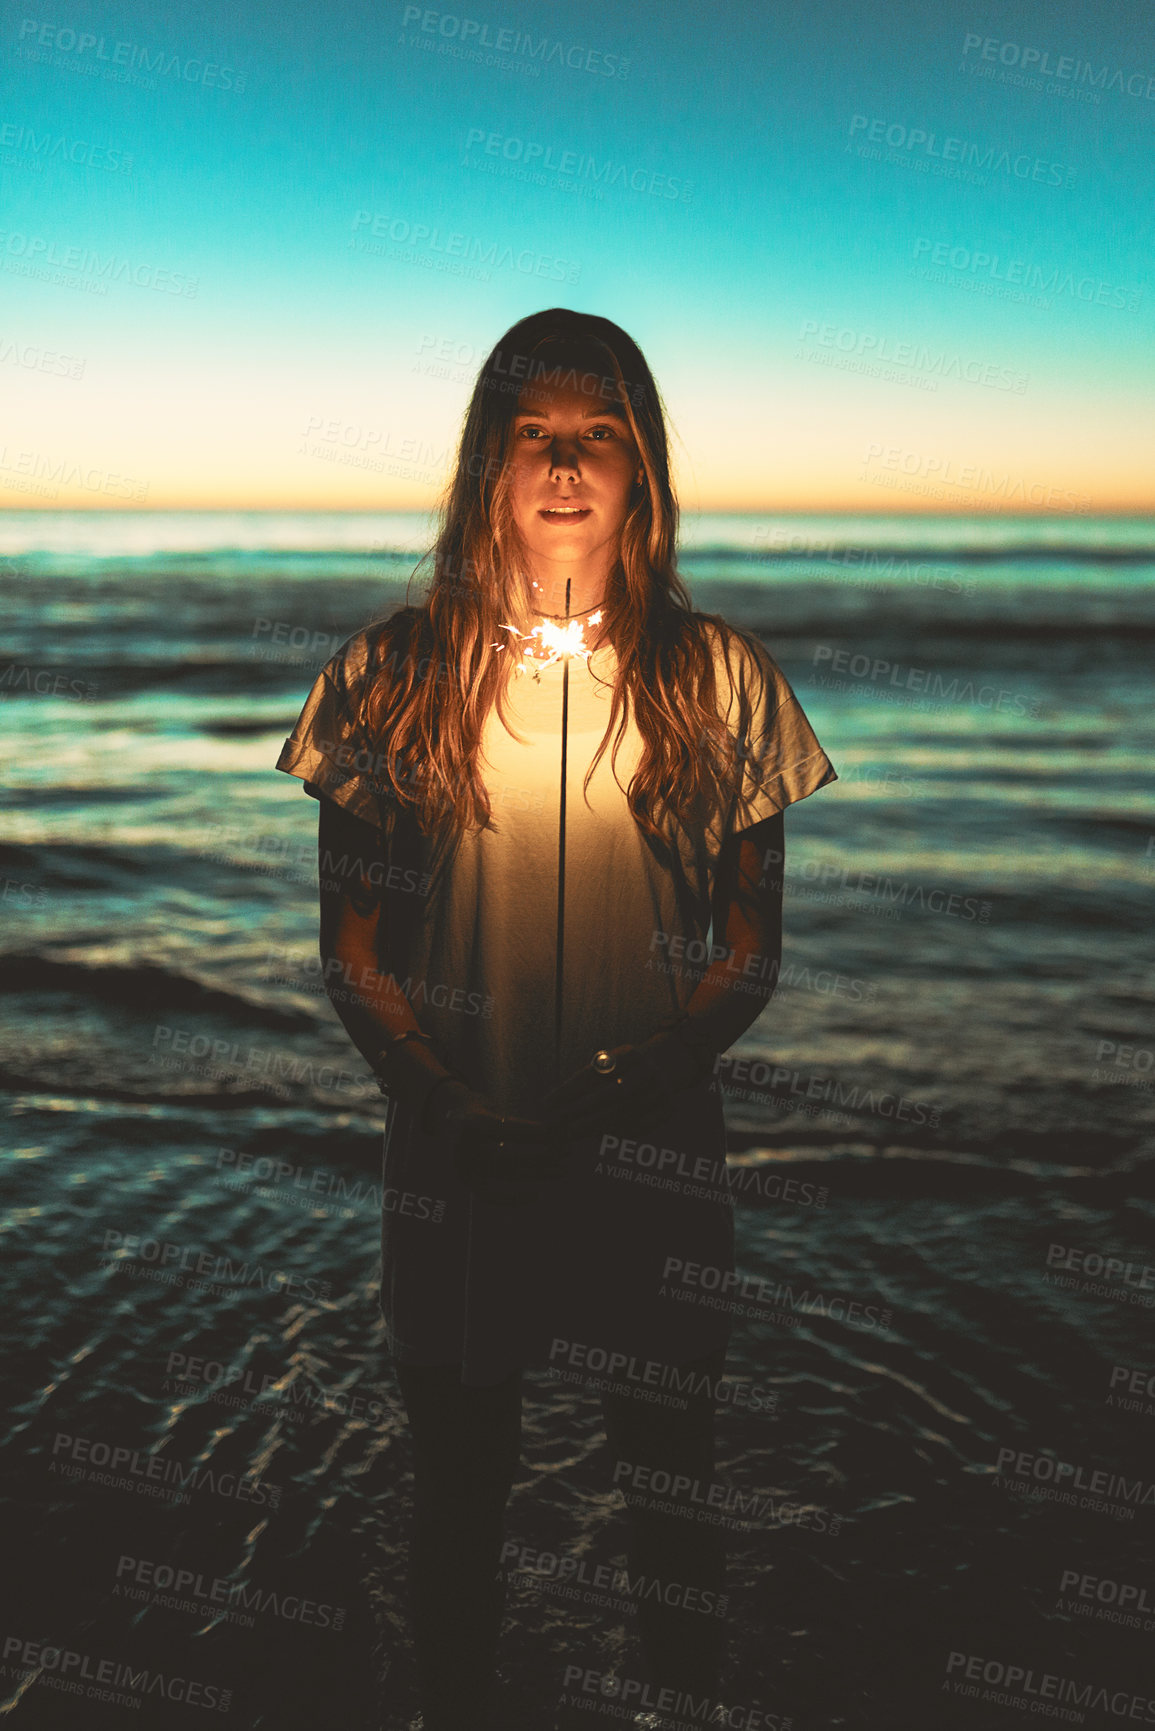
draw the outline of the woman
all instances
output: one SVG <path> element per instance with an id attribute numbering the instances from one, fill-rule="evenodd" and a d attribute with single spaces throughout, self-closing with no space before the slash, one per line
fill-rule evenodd
<path id="1" fill-rule="evenodd" d="M 384 1151 L 381 1306 L 414 1443 L 416 1518 L 411 1556 L 415 1643 L 425 1731 L 478 1731 L 487 1724 L 503 1593 L 497 1575 L 504 1509 L 519 1462 L 522 1371 L 610 1363 L 618 1373 L 601 1397 L 617 1482 L 643 1466 L 712 1479 L 714 1402 L 730 1328 L 725 1310 L 703 1306 L 671 1276 L 690 1263 L 732 1269 L 732 1205 L 725 1181 L 725 1126 L 714 1061 L 758 1016 L 773 990 L 780 952 L 782 810 L 837 777 L 776 663 L 757 641 L 694 609 L 674 565 L 677 525 L 662 401 L 641 350 L 616 324 L 554 308 L 515 323 L 484 362 L 471 397 L 424 606 L 406 606 L 352 636 L 321 672 L 277 763 L 320 799 L 321 946 L 334 1005 L 390 1101 Z M 650 1691 L 665 1688 L 664 1704 L 718 1692 L 722 1621 L 663 1603 L 658 1592 L 637 1602 Z M 719 1589 L 725 1562 L 718 1529 L 630 1496 L 630 1575 Z M 684 1398 L 656 1401 L 654 1388 L 690 1389 Z M 679 1176 L 656 1183 L 645 1162 Z"/>

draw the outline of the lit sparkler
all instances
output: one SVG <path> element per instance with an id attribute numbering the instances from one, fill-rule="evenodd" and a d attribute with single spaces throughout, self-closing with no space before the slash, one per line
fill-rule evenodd
<path id="1" fill-rule="evenodd" d="M 502 625 L 501 628 L 511 632 L 521 647 L 521 659 L 515 663 L 515 674 L 531 671 L 535 679 L 540 679 L 540 669 L 572 655 L 588 658 L 592 650 L 584 641 L 583 620 L 568 618 L 568 610 L 564 625 L 547 617 L 529 633 L 519 633 L 514 625 Z M 602 615 L 600 609 L 589 616 L 588 623 L 592 626 L 600 622 Z M 515 647 L 510 643 L 493 646 L 498 648 Z M 543 658 L 538 649 L 546 652 Z"/>

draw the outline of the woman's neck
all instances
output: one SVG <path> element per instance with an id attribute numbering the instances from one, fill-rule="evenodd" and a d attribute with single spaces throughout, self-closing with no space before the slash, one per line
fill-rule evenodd
<path id="1" fill-rule="evenodd" d="M 536 572 L 530 578 L 530 604 L 534 611 L 555 618 L 566 618 L 568 584 L 568 613 L 570 617 L 587 616 L 604 604 L 607 584 L 605 575 L 577 567 L 567 571 L 564 566 L 554 571 Z"/>
<path id="2" fill-rule="evenodd" d="M 533 608 L 535 615 L 554 619 L 577 618 L 586 617 L 599 608 L 602 603 L 598 603 L 593 606 L 582 609 L 575 609 L 571 607 L 568 613 L 552 613 L 543 608 Z"/>

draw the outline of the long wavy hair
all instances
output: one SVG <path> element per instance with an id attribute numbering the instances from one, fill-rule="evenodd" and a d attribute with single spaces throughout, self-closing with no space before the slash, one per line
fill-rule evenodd
<path id="1" fill-rule="evenodd" d="M 507 689 L 516 656 L 494 646 L 508 641 L 507 623 L 528 634 L 532 619 L 531 570 L 511 508 L 512 428 L 522 381 L 572 382 L 584 390 L 589 378 L 623 404 L 645 477 L 636 484 L 602 605 L 604 638 L 612 645 L 617 662 L 608 726 L 582 785 L 584 789 L 613 737 L 612 767 L 631 712 L 644 743 L 626 794 L 630 811 L 647 836 L 668 840 L 672 826 L 698 830 L 732 798 L 748 747 L 751 704 L 742 686 L 736 739 L 719 714 L 715 661 L 708 628 L 719 632 L 728 658 L 733 629 L 718 615 L 696 611 L 676 567 L 678 507 L 671 482 L 665 412 L 656 382 L 639 347 L 622 328 L 602 317 L 554 307 L 519 320 L 500 338 L 479 372 L 466 413 L 454 472 L 440 504 L 440 533 L 413 578 L 433 561 L 424 603 L 396 608 L 374 640 L 378 664 L 389 668 L 370 682 L 363 711 L 369 739 L 384 742 L 377 759 L 392 802 L 410 808 L 421 829 L 489 827 L 493 816 L 478 764 L 483 728 L 494 705 L 507 721 Z"/>

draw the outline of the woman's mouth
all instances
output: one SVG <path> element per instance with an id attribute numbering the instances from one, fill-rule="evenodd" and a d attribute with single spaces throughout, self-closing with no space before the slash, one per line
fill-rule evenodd
<path id="1" fill-rule="evenodd" d="M 564 524 L 580 522 L 591 514 L 589 508 L 572 506 L 556 506 L 541 509 L 538 514 L 544 521 Z"/>

